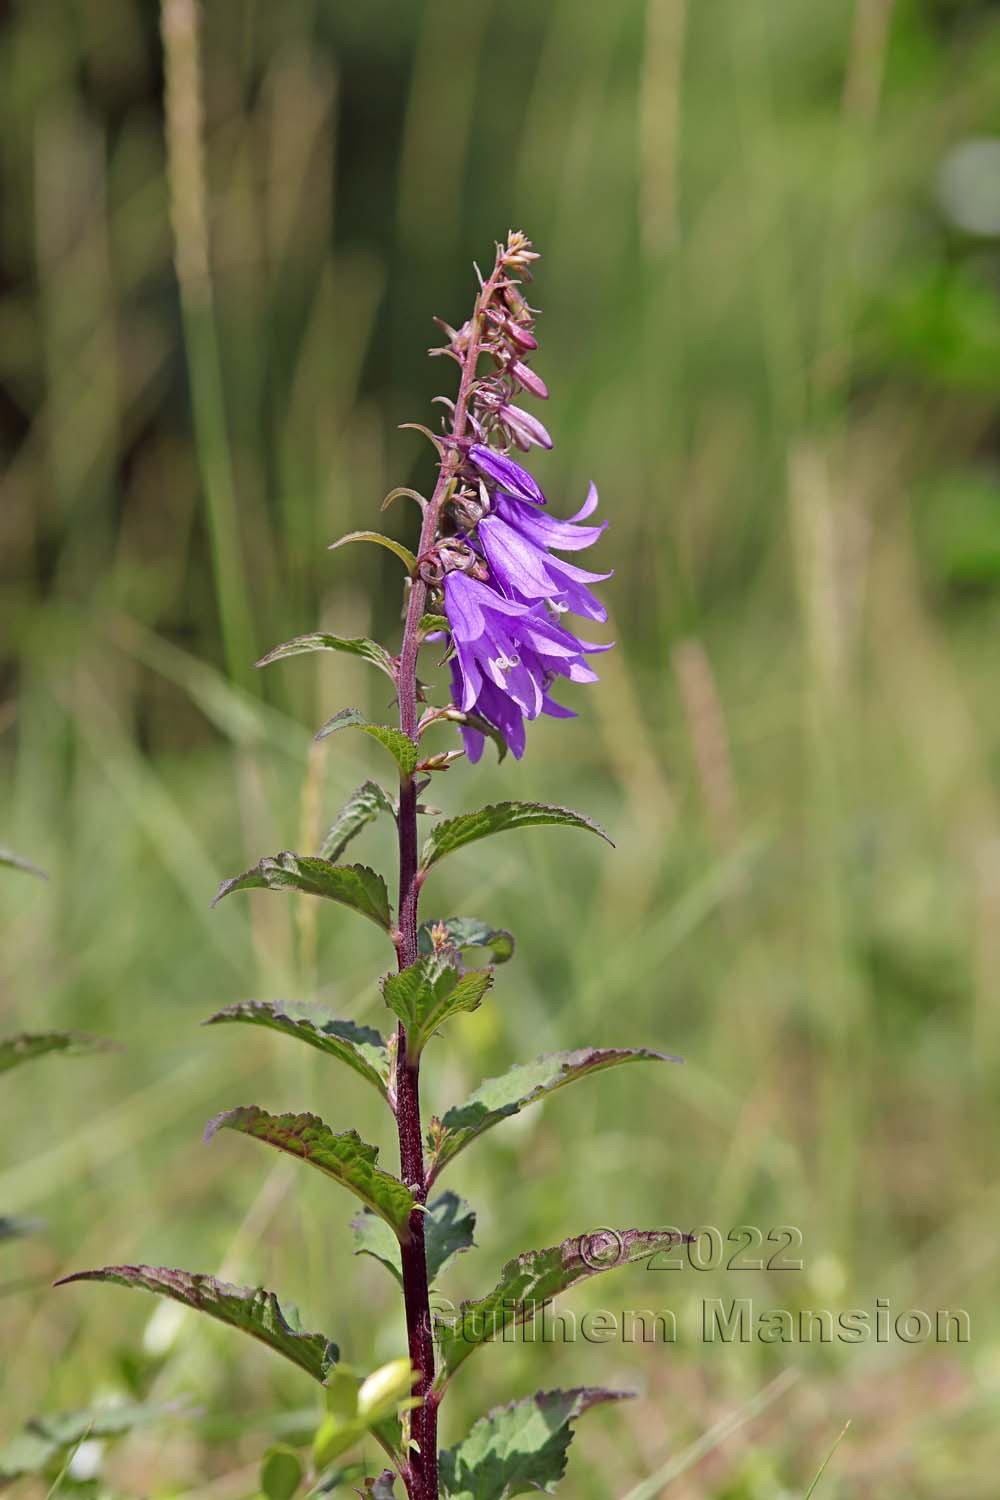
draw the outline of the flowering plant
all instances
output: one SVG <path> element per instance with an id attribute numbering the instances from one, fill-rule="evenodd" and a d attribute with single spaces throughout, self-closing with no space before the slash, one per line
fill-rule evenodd
<path id="1" fill-rule="evenodd" d="M 393 681 L 399 726 L 373 722 L 355 709 L 342 709 L 320 731 L 320 738 L 349 727 L 372 735 L 397 763 L 398 793 L 368 780 L 344 803 L 316 856 L 282 852 L 223 884 L 216 899 L 253 888 L 301 892 L 337 902 L 379 925 L 395 950 L 396 970 L 382 978 L 382 994 L 398 1025 L 392 1039 L 322 1012 L 275 1004 L 239 1003 L 210 1018 L 216 1023 L 249 1022 L 292 1036 L 345 1064 L 377 1091 L 395 1119 L 401 1160 L 398 1177 L 377 1165 L 377 1151 L 351 1129 L 338 1133 L 313 1114 L 273 1114 L 255 1105 L 230 1109 L 209 1123 L 208 1136 L 224 1128 L 248 1135 L 306 1162 L 354 1193 L 363 1206 L 353 1222 L 356 1249 L 379 1259 L 403 1289 L 408 1353 L 365 1376 L 341 1362 L 338 1347 L 324 1334 L 303 1331 L 268 1290 L 230 1286 L 210 1276 L 145 1265 L 115 1265 L 65 1278 L 114 1282 L 163 1294 L 245 1331 L 298 1365 L 325 1388 L 326 1402 L 307 1470 L 292 1449 L 266 1456 L 262 1488 L 291 1497 L 303 1483 L 332 1489 L 340 1456 L 369 1436 L 383 1447 L 391 1467 L 363 1482 L 375 1500 L 393 1496 L 398 1475 L 410 1500 L 492 1500 L 552 1488 L 563 1474 L 573 1423 L 587 1408 L 628 1394 L 595 1387 L 541 1392 L 483 1416 L 461 1443 L 439 1454 L 436 1423 L 441 1402 L 464 1361 L 507 1329 L 529 1323 L 556 1294 L 606 1270 L 649 1257 L 677 1237 L 670 1230 L 593 1230 L 506 1262 L 495 1287 L 448 1319 L 432 1319 L 429 1288 L 455 1255 L 472 1247 L 476 1213 L 452 1191 L 431 1193 L 449 1162 L 484 1132 L 556 1089 L 603 1068 L 665 1056 L 646 1049 L 582 1049 L 546 1055 L 481 1084 L 468 1101 L 421 1125 L 420 1070 L 424 1047 L 453 1015 L 477 1009 L 514 946 L 510 935 L 477 918 L 457 916 L 420 921 L 419 898 L 431 870 L 446 856 L 498 832 L 535 825 L 562 825 L 608 836 L 589 818 L 563 807 L 509 800 L 436 821 L 420 849 L 417 819 L 432 815 L 420 800 L 430 780 L 463 755 L 478 761 L 487 737 L 518 758 L 525 752 L 525 723 L 542 715 L 573 716 L 552 694 L 560 677 L 579 684 L 596 680 L 589 658 L 610 648 L 579 638 L 564 621 L 567 613 L 603 622 L 607 612 L 589 586 L 606 578 L 560 558 L 596 544 L 605 527 L 586 524 L 598 505 L 595 488 L 570 520 L 555 519 L 536 480 L 511 453 L 553 446 L 543 423 L 516 402 L 548 393 L 530 362 L 536 348 L 535 313 L 521 291 L 538 256 L 525 236 L 512 231 L 480 284 L 472 315 L 433 352 L 459 365 L 459 385 L 441 434 L 426 432 L 438 450 L 438 478 L 429 500 L 407 489 L 423 511 L 418 551 L 369 531 L 344 537 L 389 546 L 406 564 L 408 593 L 401 650 L 395 656 L 374 640 L 313 633 L 278 646 L 259 665 L 306 652 L 333 650 L 363 658 Z M 365 865 L 340 862 L 349 842 L 381 814 L 394 819 L 399 837 L 398 910 L 394 917 L 384 877 Z M 450 669 L 450 698 L 434 706 L 417 674 L 419 652 L 428 642 L 444 652 Z M 438 721 L 457 725 L 463 748 L 427 750 L 423 735 Z M 465 953 L 489 949 L 491 965 L 467 968 Z"/>

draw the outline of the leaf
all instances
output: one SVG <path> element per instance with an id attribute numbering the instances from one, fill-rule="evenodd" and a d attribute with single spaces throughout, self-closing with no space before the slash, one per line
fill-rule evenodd
<path id="1" fill-rule="evenodd" d="M 454 955 L 447 952 L 433 952 L 397 973 L 386 975 L 380 984 L 386 1003 L 400 1019 L 407 1031 L 407 1052 L 416 1058 L 433 1034 L 454 1014 L 476 1010 L 493 982 L 493 969 L 463 971 Z"/>
<path id="2" fill-rule="evenodd" d="M 415 573 L 417 565 L 417 558 L 407 547 L 394 539 L 373 531 L 356 531 L 345 535 L 331 545 L 328 550 L 335 550 L 347 544 L 355 542 L 371 542 L 382 546 L 393 552 L 404 564 L 411 575 Z"/>
<path id="3" fill-rule="evenodd" d="M 253 868 L 222 883 L 212 903 L 213 907 L 233 892 L 250 889 L 291 890 L 322 897 L 346 905 L 388 931 L 391 925 L 391 913 L 386 885 L 381 876 L 363 864 L 336 865 L 320 857 L 300 855 L 287 851 L 274 856 L 266 856 Z"/>
<path id="4" fill-rule="evenodd" d="M 371 780 L 365 780 L 349 797 L 340 809 L 325 836 L 319 852 L 321 857 L 336 863 L 350 842 L 367 824 L 377 819 L 379 813 L 384 812 L 395 818 L 395 808 L 392 800 L 379 784 Z"/>
<path id="5" fill-rule="evenodd" d="M 267 1500 L 291 1500 L 301 1483 L 304 1476 L 303 1467 L 294 1449 L 282 1443 L 267 1450 L 262 1461 L 260 1487 Z"/>
<path id="6" fill-rule="evenodd" d="M 475 1211 L 455 1193 L 447 1191 L 429 1203 L 423 1221 L 428 1281 L 433 1282 L 457 1254 L 474 1247 Z M 383 1221 L 366 1209 L 352 1220 L 356 1254 L 367 1254 L 380 1261 L 402 1285 L 402 1267 L 399 1243 Z"/>
<path id="7" fill-rule="evenodd" d="M 104 1405 L 79 1411 L 47 1413 L 30 1418 L 22 1431 L 0 1449 L 0 1481 L 42 1472 L 51 1461 L 89 1437 L 100 1439 L 118 1437 L 139 1427 L 177 1415 L 177 1404 L 149 1404 L 122 1402 L 115 1405 Z"/>
<path id="8" fill-rule="evenodd" d="M 641 1061 L 680 1062 L 680 1058 L 648 1049 L 583 1048 L 542 1055 L 530 1063 L 516 1065 L 499 1077 L 485 1080 L 463 1105 L 449 1109 L 434 1132 L 428 1180 L 433 1181 L 450 1161 L 473 1140 L 497 1124 L 573 1081 L 622 1064 Z"/>
<path id="9" fill-rule="evenodd" d="M 48 879 L 46 872 L 32 862 L 17 853 L 8 846 L 0 845 L 0 866 L 16 869 L 22 872 L 44 880 Z"/>
<path id="10" fill-rule="evenodd" d="M 323 1334 L 302 1332 L 293 1313 L 283 1311 L 275 1294 L 262 1288 L 251 1288 L 224 1283 L 209 1275 L 146 1265 L 116 1265 L 94 1270 L 75 1273 L 61 1279 L 56 1285 L 87 1281 L 108 1282 L 165 1296 L 183 1305 L 205 1313 L 216 1320 L 245 1332 L 285 1357 L 322 1383 L 339 1359 L 339 1349 Z"/>
<path id="11" fill-rule="evenodd" d="M 446 1385 L 460 1365 L 478 1348 L 502 1335 L 505 1329 L 530 1323 L 555 1296 L 594 1276 L 649 1257 L 657 1251 L 678 1243 L 678 1233 L 668 1230 L 601 1230 L 569 1238 L 559 1245 L 521 1254 L 504 1264 L 498 1284 L 484 1298 L 462 1302 L 453 1320 L 439 1319 L 440 1365 L 439 1384 Z"/>
<path id="12" fill-rule="evenodd" d="M 418 748 L 415 742 L 400 729 L 372 722 L 356 708 L 347 708 L 339 712 L 324 724 L 314 738 L 321 740 L 344 728 L 356 728 L 374 738 L 390 752 L 404 774 L 412 774 L 417 762 Z"/>
<path id="13" fill-rule="evenodd" d="M 503 929 L 495 929 L 478 919 L 463 917 L 454 917 L 438 921 L 429 921 L 422 924 L 418 932 L 418 943 L 421 954 L 429 954 L 435 950 L 435 933 L 439 936 L 438 947 L 447 945 L 462 950 L 480 947 L 489 948 L 491 952 L 491 961 L 495 965 L 508 961 L 513 954 L 515 943 L 511 933 Z"/>
<path id="14" fill-rule="evenodd" d="M 22 1033 L 22 1034 L 0 1039 L 0 1074 L 33 1059 L 53 1053 L 76 1055 L 111 1050 L 113 1044 L 105 1040 L 78 1033 L 62 1032 Z"/>
<path id="15" fill-rule="evenodd" d="M 290 657 L 320 651 L 335 651 L 359 657 L 380 669 L 396 684 L 396 672 L 392 657 L 380 644 L 368 638 L 346 638 L 324 632 L 312 632 L 294 638 L 273 648 L 256 662 L 255 666 L 259 668 Z"/>
<path id="16" fill-rule="evenodd" d="M 234 1130 L 260 1140 L 305 1161 L 350 1190 L 369 1208 L 386 1220 L 403 1242 L 409 1238 L 408 1220 L 417 1203 L 408 1188 L 397 1178 L 377 1167 L 378 1148 L 364 1143 L 354 1129 L 335 1135 L 319 1117 L 308 1113 L 273 1115 L 255 1106 L 244 1106 L 224 1112 L 210 1121 L 205 1133 L 206 1141 L 223 1128 Z"/>
<path id="17" fill-rule="evenodd" d="M 631 1392 L 586 1387 L 563 1391 L 542 1392 L 495 1410 L 477 1421 L 461 1444 L 440 1454 L 440 1473 L 446 1500 L 501 1500 L 531 1492 L 554 1493 L 554 1486 L 564 1475 L 573 1422 L 594 1405 L 630 1398 Z"/>
<path id="18" fill-rule="evenodd" d="M 418 627 L 420 636 L 425 639 L 429 634 L 450 633 L 451 627 L 446 615 L 432 613 L 425 613 L 420 619 Z"/>
<path id="19" fill-rule="evenodd" d="M 386 1042 L 378 1032 L 350 1021 L 333 1018 L 322 1006 L 295 1006 L 287 1002 L 240 1002 L 227 1007 L 206 1020 L 205 1025 L 241 1022 L 264 1027 L 299 1039 L 346 1064 L 377 1089 L 383 1097 L 387 1097 L 389 1063 Z"/>
<path id="20" fill-rule="evenodd" d="M 473 842 L 491 835 L 521 827 L 553 825 L 588 829 L 607 841 L 612 842 L 603 829 L 590 819 L 569 809 L 538 803 L 504 802 L 458 815 L 435 826 L 425 843 L 422 855 L 422 869 L 427 870 L 445 856 Z"/>

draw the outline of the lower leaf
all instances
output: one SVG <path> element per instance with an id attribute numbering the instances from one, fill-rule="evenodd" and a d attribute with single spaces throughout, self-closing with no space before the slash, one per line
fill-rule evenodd
<path id="1" fill-rule="evenodd" d="M 563 1391 L 541 1392 L 491 1412 L 476 1423 L 461 1444 L 440 1454 L 440 1476 L 446 1500 L 506 1500 L 525 1493 L 552 1493 L 565 1472 L 568 1449 L 573 1436 L 572 1425 L 585 1411 L 599 1404 L 628 1399 L 633 1393 L 597 1387 L 585 1387 Z"/>
<path id="2" fill-rule="evenodd" d="M 323 1334 L 302 1332 L 295 1311 L 282 1309 L 275 1294 L 262 1288 L 250 1288 L 225 1283 L 209 1275 L 141 1264 L 108 1266 L 100 1269 L 74 1273 L 59 1280 L 56 1286 L 85 1281 L 105 1282 L 144 1290 L 164 1296 L 248 1334 L 285 1357 L 322 1383 L 339 1360 L 339 1349 Z"/>

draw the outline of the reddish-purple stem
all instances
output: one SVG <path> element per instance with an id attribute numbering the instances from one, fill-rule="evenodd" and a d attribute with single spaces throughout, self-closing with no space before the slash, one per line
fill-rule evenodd
<path id="1" fill-rule="evenodd" d="M 410 1451 L 404 1476 L 410 1500 L 438 1500 L 437 1417 L 438 1398 L 433 1394 L 434 1350 L 424 1238 L 424 1213 L 415 1209 L 410 1218 L 408 1243 L 401 1247 L 403 1282 L 410 1360 L 421 1375 L 413 1391 L 424 1403 L 412 1413 L 412 1436 L 418 1448 Z M 400 970 L 418 960 L 418 906 L 420 885 L 418 859 L 417 790 L 413 776 L 403 774 L 400 780 L 398 820 L 399 874 L 399 935 L 397 948 Z M 402 1178 L 422 1205 L 426 1197 L 419 1091 L 419 1058 L 408 1060 L 406 1030 L 400 1024 L 397 1037 L 396 1108 Z M 420 623 L 427 603 L 427 586 L 418 574 L 412 581 L 398 666 L 399 723 L 404 733 L 417 739 L 418 703 L 416 674 Z M 450 436 L 460 440 L 465 434 L 468 410 L 480 353 L 481 315 L 503 273 L 500 254 L 480 293 L 470 328 Z M 422 559 L 436 541 L 440 508 L 451 487 L 461 457 L 458 445 L 450 445 L 442 460 L 434 492 L 424 511 L 418 554 Z"/>

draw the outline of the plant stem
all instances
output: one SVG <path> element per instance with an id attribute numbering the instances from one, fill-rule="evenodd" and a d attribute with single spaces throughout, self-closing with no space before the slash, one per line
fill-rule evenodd
<path id="1" fill-rule="evenodd" d="M 419 1451 L 410 1451 L 406 1480 L 409 1500 L 438 1500 L 437 1397 L 433 1394 L 434 1350 L 424 1238 L 424 1213 L 416 1209 L 410 1218 L 408 1243 L 401 1247 L 403 1282 L 410 1360 L 421 1373 L 413 1393 L 424 1401 L 412 1415 L 412 1434 Z M 419 894 L 417 804 L 417 785 L 412 775 L 400 776 L 398 823 L 399 873 L 399 969 L 416 963 Z M 419 1058 L 408 1059 L 406 1029 L 400 1024 L 397 1035 L 396 1108 L 402 1178 L 422 1205 L 426 1198 L 419 1091 Z M 399 723 L 404 733 L 416 740 L 418 712 L 416 667 L 419 647 L 419 625 L 427 603 L 427 585 L 418 574 L 412 581 L 398 668 Z M 481 314 L 503 272 L 499 251 L 496 263 L 477 300 L 455 405 L 450 437 L 463 438 L 480 352 Z M 423 557 L 435 543 L 441 506 L 450 489 L 460 461 L 460 448 L 451 445 L 442 460 L 434 491 L 424 513 L 417 557 Z"/>

